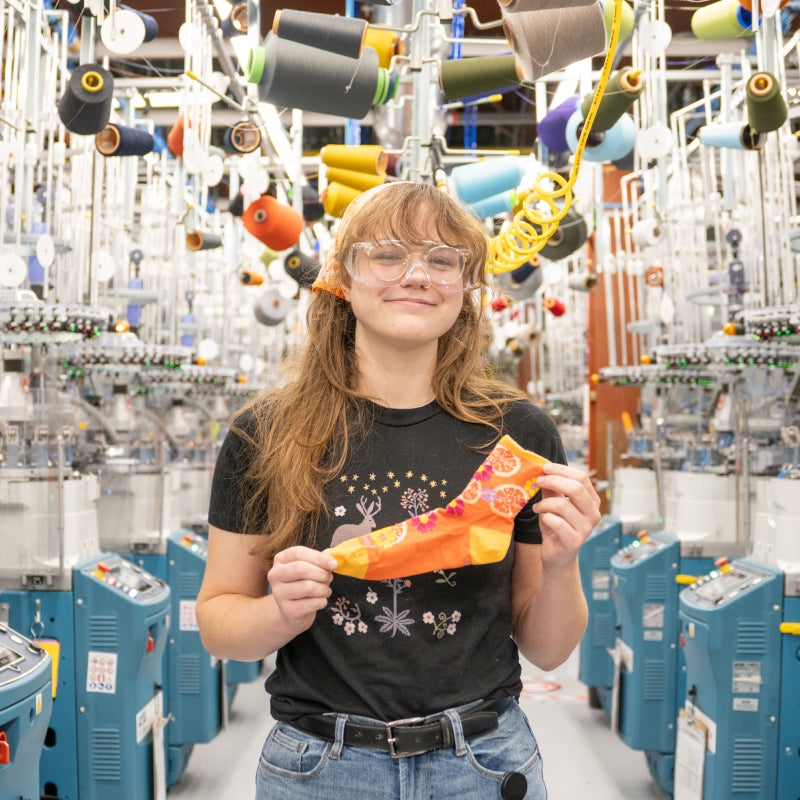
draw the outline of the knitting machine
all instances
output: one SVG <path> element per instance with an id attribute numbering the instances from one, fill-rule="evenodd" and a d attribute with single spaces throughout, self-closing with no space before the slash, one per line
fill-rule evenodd
<path id="1" fill-rule="evenodd" d="M 0 389 L 0 528 L 5 556 L 0 567 L 0 620 L 16 630 L 30 631 L 32 640 L 50 653 L 54 666 L 52 708 L 38 770 L 41 794 L 71 800 L 109 796 L 149 798 L 163 781 L 163 754 L 155 707 L 163 679 L 161 658 L 166 642 L 168 587 L 118 555 L 104 554 L 99 542 L 97 512 L 101 481 L 90 463 L 106 444 L 97 440 L 96 433 L 111 428 L 94 407 L 77 397 L 64 375 L 63 349 L 97 337 L 108 324 L 109 312 L 89 306 L 52 306 L 18 291 L 12 304 L 0 304 L 0 338 L 4 343 Z M 122 777 L 121 763 L 132 765 Z"/>
<path id="2" fill-rule="evenodd" d="M 611 559 L 614 604 L 616 613 L 616 636 L 614 690 L 611 707 L 611 721 L 621 738 L 633 749 L 644 751 L 654 780 L 669 794 L 672 790 L 672 774 L 678 697 L 682 696 L 684 671 L 678 650 L 677 581 L 690 562 L 695 570 L 700 567 L 696 559 L 681 559 L 679 538 L 663 532 L 641 533 L 635 541 L 619 550 Z"/>
<path id="3" fill-rule="evenodd" d="M 602 709 L 609 715 L 614 675 L 613 655 L 616 638 L 616 614 L 612 597 L 611 574 L 611 558 L 630 538 L 623 535 L 620 519 L 606 514 L 584 543 L 579 554 L 579 564 L 583 593 L 586 598 L 589 612 L 589 623 L 580 644 L 579 680 L 588 686 L 590 706 Z"/>
<path id="4" fill-rule="evenodd" d="M 798 431 L 798 349 L 796 345 L 767 346 L 763 343 L 757 347 L 764 377 L 748 402 L 761 413 L 748 415 L 751 431 L 771 430 L 770 446 L 751 450 L 750 463 L 755 474 L 748 558 L 725 562 L 680 593 L 681 640 L 687 665 L 686 684 L 676 758 L 676 779 L 683 785 L 701 786 L 704 800 L 732 797 L 794 800 L 800 781 L 800 721 L 796 687 L 800 678 L 800 543 L 797 533 L 800 522 L 800 435 Z M 762 322 L 767 310 L 757 313 Z"/>
<path id="5" fill-rule="evenodd" d="M 53 702 L 53 662 L 44 647 L 0 623 L 0 796 L 25 800 L 36 800 L 40 797 L 39 774 L 39 762 L 46 735 Z"/>
<path id="6" fill-rule="evenodd" d="M 797 709 L 796 690 L 798 671 L 795 636 L 780 636 L 783 607 L 782 575 L 778 570 L 742 558 L 714 569 L 680 593 L 681 645 L 687 663 L 675 768 L 676 788 L 688 785 L 701 786 L 704 800 L 737 797 L 764 800 L 795 798 L 797 789 Z M 782 643 L 791 653 L 785 663 L 785 678 L 795 680 L 785 685 L 787 715 L 782 714 Z M 781 756 L 783 770 L 781 791 L 778 795 L 779 742 L 790 748 Z M 793 772 L 794 783 L 788 782 Z"/>

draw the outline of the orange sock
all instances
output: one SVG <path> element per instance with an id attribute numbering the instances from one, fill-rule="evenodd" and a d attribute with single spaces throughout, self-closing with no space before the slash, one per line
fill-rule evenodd
<path id="1" fill-rule="evenodd" d="M 510 544 L 514 518 L 538 489 L 536 483 L 547 460 L 521 447 L 510 436 L 504 436 L 482 463 L 465 489 L 443 508 L 438 508 L 393 525 L 348 540 L 326 551 L 338 560 L 337 573 L 368 580 L 382 580 L 409 576 L 437 570 L 452 569 L 468 565 L 495 563 L 504 558 Z"/>

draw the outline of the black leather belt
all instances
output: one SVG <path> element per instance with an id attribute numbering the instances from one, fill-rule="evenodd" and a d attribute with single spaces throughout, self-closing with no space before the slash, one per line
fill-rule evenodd
<path id="1" fill-rule="evenodd" d="M 454 743 L 454 736 L 450 720 L 445 714 L 429 718 L 417 717 L 398 720 L 385 723 L 367 723 L 346 721 L 343 740 L 346 746 L 370 748 L 386 751 L 394 758 L 418 755 L 431 751 L 451 747 Z M 509 707 L 512 698 L 505 697 L 487 701 L 459 714 L 465 738 L 469 739 L 497 729 L 499 715 Z M 304 716 L 289 723 L 299 729 L 331 742 L 335 741 L 337 716 L 333 715 L 317 714 Z"/>

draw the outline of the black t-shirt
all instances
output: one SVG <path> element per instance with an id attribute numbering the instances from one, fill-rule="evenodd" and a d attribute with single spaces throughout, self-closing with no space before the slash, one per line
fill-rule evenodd
<path id="1" fill-rule="evenodd" d="M 503 561 L 495 564 L 471 566 L 392 580 L 370 581 L 335 575 L 327 608 L 319 611 L 313 625 L 279 650 L 274 673 L 266 681 L 274 718 L 289 721 L 305 714 L 332 711 L 389 720 L 428 714 L 483 698 L 519 694 L 521 687 L 519 655 L 511 636 L 510 589 L 515 542 L 541 543 L 537 515 L 526 506 L 515 519 L 513 543 Z M 356 444 L 344 471 L 326 488 L 330 524 L 319 532 L 314 548 L 326 549 L 339 526 L 350 525 L 336 539 L 370 532 L 442 506 L 455 498 L 466 486 L 490 450 L 493 437 L 490 427 L 457 421 L 434 402 L 420 408 L 399 410 L 374 406 L 374 422 L 367 436 Z M 212 486 L 209 523 L 219 529 L 236 532 L 241 530 L 243 471 L 249 448 L 239 436 L 229 432 L 219 453 Z M 543 410 L 525 401 L 508 408 L 502 429 L 525 448 L 553 461 L 567 463 L 555 424 Z"/>

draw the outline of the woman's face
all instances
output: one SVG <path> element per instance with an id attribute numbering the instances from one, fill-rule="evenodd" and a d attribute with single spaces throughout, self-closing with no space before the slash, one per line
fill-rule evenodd
<path id="1" fill-rule="evenodd" d="M 405 243 L 409 253 L 409 260 L 403 274 L 396 283 L 377 286 L 352 278 L 343 290 L 357 320 L 357 336 L 367 337 L 371 342 L 390 346 L 419 347 L 436 344 L 439 338 L 450 329 L 455 322 L 463 304 L 463 281 L 459 280 L 452 288 L 445 288 L 431 280 L 430 271 L 423 256 L 430 245 Z M 440 239 L 433 229 L 424 236 L 428 243 L 437 243 Z"/>

